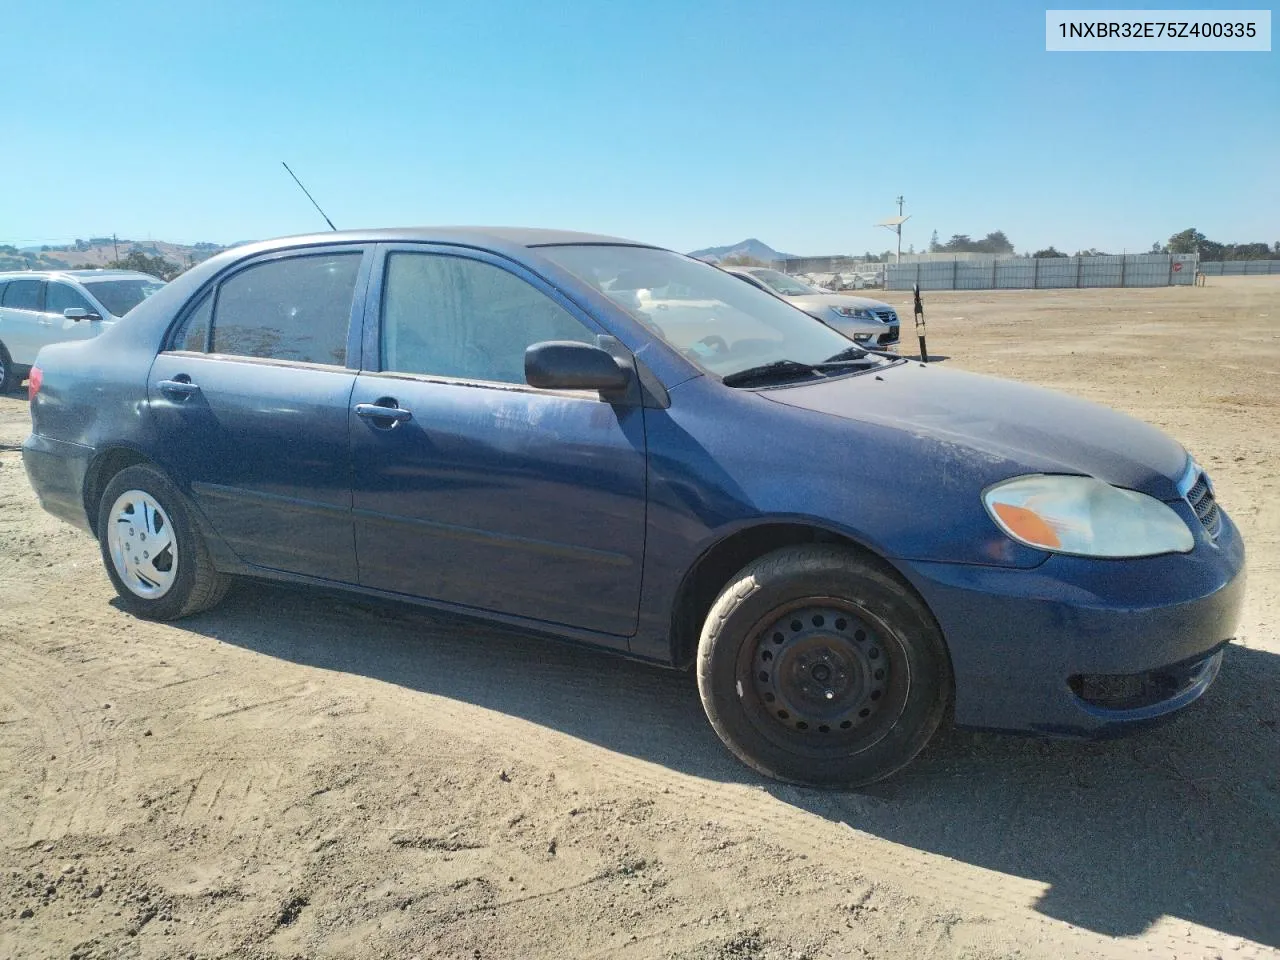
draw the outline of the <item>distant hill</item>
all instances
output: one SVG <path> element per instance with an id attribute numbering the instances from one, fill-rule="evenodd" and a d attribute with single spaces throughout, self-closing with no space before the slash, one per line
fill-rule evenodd
<path id="1" fill-rule="evenodd" d="M 756 238 L 749 238 L 736 244 L 727 246 L 711 247 L 691 252 L 689 256 L 697 258 L 720 260 L 733 256 L 744 256 L 767 262 L 775 260 L 788 259 L 794 255 L 777 251 Z"/>
<path id="2" fill-rule="evenodd" d="M 164 241 L 116 239 L 97 237 L 62 246 L 42 246 L 18 248 L 0 245 L 0 271 L 33 269 L 37 270 L 71 269 L 83 266 L 101 267 L 118 258 L 123 260 L 131 253 L 137 251 L 149 257 L 159 257 L 184 269 L 201 261 L 226 248 L 222 245 L 213 243 L 179 244 Z"/>

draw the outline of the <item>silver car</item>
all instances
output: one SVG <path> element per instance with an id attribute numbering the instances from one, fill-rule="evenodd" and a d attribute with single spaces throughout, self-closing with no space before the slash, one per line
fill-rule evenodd
<path id="1" fill-rule="evenodd" d="M 139 272 L 115 270 L 64 270 L 0 273 L 0 393 L 16 389 L 26 378 L 40 348 L 50 343 L 92 338 L 163 286 L 163 281 Z"/>
<path id="2" fill-rule="evenodd" d="M 794 277 L 770 268 L 733 266 L 721 268 L 787 301 L 853 340 L 880 348 L 886 348 L 898 344 L 900 324 L 897 313 L 889 304 L 868 298 L 833 292 L 814 287 Z"/>

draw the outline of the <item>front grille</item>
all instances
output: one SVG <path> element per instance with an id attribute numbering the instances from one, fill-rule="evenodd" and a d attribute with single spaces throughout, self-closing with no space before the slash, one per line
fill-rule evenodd
<path id="1" fill-rule="evenodd" d="M 1186 499 L 1191 508 L 1206 531 L 1212 537 L 1216 537 L 1220 531 L 1221 523 L 1220 511 L 1213 492 L 1205 475 L 1201 473 L 1192 487 L 1186 495 Z"/>
<path id="2" fill-rule="evenodd" d="M 896 343 L 899 339 L 899 327 L 894 324 L 887 332 L 880 334 L 877 342 L 881 345 L 886 345 Z"/>
<path id="3" fill-rule="evenodd" d="M 870 312 L 879 320 L 884 323 L 897 324 L 899 320 L 896 313 L 893 309 L 885 308 L 883 309 L 872 309 Z"/>

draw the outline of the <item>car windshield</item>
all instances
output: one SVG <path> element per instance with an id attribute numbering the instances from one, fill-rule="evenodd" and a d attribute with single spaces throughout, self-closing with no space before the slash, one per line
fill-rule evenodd
<path id="1" fill-rule="evenodd" d="M 779 361 L 789 361 L 797 366 L 778 369 L 796 371 L 805 365 L 819 364 L 846 353 L 854 345 L 849 339 L 800 310 L 729 273 L 712 266 L 666 250 L 615 245 L 570 245 L 539 248 L 542 253 L 605 295 L 699 367 L 722 378 Z"/>
<path id="2" fill-rule="evenodd" d="M 137 277 L 139 278 L 109 279 L 84 282 L 83 286 L 114 316 L 120 317 L 162 288 L 165 283 L 157 279 Z"/>
<path id="3" fill-rule="evenodd" d="M 762 281 L 775 291 L 784 296 L 800 296 L 826 292 L 817 289 L 796 278 L 773 269 L 760 269 L 749 271 L 752 275 Z"/>

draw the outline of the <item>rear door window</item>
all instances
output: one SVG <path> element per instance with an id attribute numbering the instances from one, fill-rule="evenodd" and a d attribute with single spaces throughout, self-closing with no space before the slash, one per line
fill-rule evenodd
<path id="1" fill-rule="evenodd" d="M 3 293 L 3 301 L 0 301 L 0 306 L 10 309 L 14 309 L 35 311 L 39 309 L 40 294 L 43 281 L 22 279 L 9 282 L 5 287 Z"/>
<path id="2" fill-rule="evenodd" d="M 212 317 L 213 293 L 206 293 L 195 308 L 189 311 L 178 330 L 173 337 L 171 349 L 194 352 L 206 352 Z"/>
<path id="3" fill-rule="evenodd" d="M 212 353 L 341 366 L 346 363 L 347 339 L 357 277 L 363 252 L 354 251 L 301 256 L 258 263 L 238 272 L 219 286 L 212 319 Z"/>

